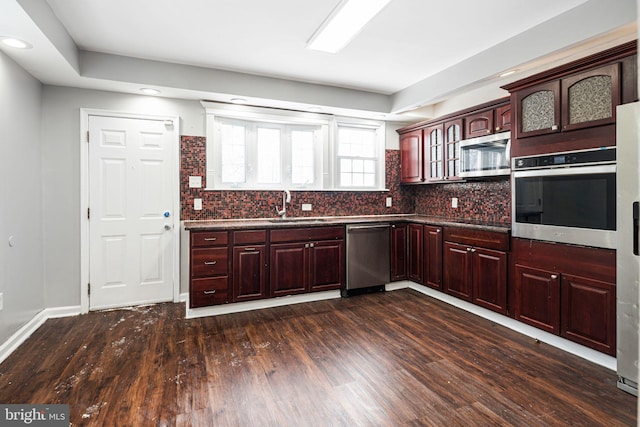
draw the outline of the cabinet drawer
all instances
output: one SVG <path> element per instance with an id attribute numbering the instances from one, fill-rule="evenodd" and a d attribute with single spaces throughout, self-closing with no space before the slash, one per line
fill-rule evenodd
<path id="1" fill-rule="evenodd" d="M 257 243 L 266 243 L 267 230 L 243 230 L 241 231 L 235 231 L 233 234 L 233 245 L 239 245 Z"/>
<path id="2" fill-rule="evenodd" d="M 191 308 L 228 303 L 228 276 L 221 277 L 200 279 L 193 279 L 191 282 L 191 286 L 189 298 Z"/>
<path id="3" fill-rule="evenodd" d="M 309 241 L 332 240 L 344 239 L 345 232 L 344 227 L 318 227 L 316 228 L 302 228 L 284 229 L 272 230 L 270 234 L 270 241 L 273 243 Z"/>
<path id="4" fill-rule="evenodd" d="M 226 275 L 228 274 L 228 251 L 227 246 L 223 248 L 215 248 L 193 249 L 191 252 L 191 276 L 194 277 L 219 276 Z"/>
<path id="5" fill-rule="evenodd" d="M 228 231 L 198 231 L 196 232 L 191 232 L 191 246 L 194 247 L 222 246 L 227 245 L 228 241 Z"/>
<path id="6" fill-rule="evenodd" d="M 484 230 L 450 227 L 445 227 L 444 234 L 444 240 L 454 242 L 465 245 L 481 247 L 485 248 L 505 251 L 509 251 L 509 233 L 504 233 Z"/>

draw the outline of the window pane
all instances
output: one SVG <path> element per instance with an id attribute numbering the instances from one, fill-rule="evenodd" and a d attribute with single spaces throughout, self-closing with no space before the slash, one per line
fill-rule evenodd
<path id="1" fill-rule="evenodd" d="M 292 184 L 314 184 L 314 162 L 313 131 L 307 131 L 293 130 L 291 134 L 292 146 L 291 145 L 292 165 Z"/>
<path id="2" fill-rule="evenodd" d="M 221 127 L 221 181 L 227 183 L 241 183 L 245 182 L 245 140 L 246 136 L 245 127 L 240 125 L 224 124 Z"/>
<path id="3" fill-rule="evenodd" d="M 257 163 L 258 168 L 257 183 L 279 183 L 281 166 L 280 159 L 280 129 L 266 128 L 259 127 L 258 131 L 257 150 L 258 152 Z"/>
<path id="4" fill-rule="evenodd" d="M 338 156 L 363 157 L 375 157 L 376 153 L 376 132 L 372 129 L 355 128 L 343 127 L 342 126 L 338 128 Z"/>

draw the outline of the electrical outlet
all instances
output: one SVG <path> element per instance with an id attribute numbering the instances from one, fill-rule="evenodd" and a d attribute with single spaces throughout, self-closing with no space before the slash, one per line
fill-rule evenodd
<path id="1" fill-rule="evenodd" d="M 194 210 L 202 210 L 202 199 L 200 198 L 194 198 Z"/>
<path id="2" fill-rule="evenodd" d="M 390 197 L 386 197 L 386 207 L 391 207 L 392 205 L 392 198 Z"/>
<path id="3" fill-rule="evenodd" d="M 3 308 L 3 293 L 0 293 L 0 310 L 4 309 Z"/>
<path id="4" fill-rule="evenodd" d="M 312 204 L 308 204 L 304 203 L 301 206 L 301 210 L 304 211 L 311 211 L 312 209 Z"/>
<path id="5" fill-rule="evenodd" d="M 458 199 L 457 197 L 453 197 L 451 200 L 451 207 L 454 208 L 458 208 Z"/>

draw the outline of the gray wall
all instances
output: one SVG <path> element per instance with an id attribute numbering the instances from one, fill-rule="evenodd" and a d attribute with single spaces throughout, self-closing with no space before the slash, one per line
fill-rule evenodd
<path id="1" fill-rule="evenodd" d="M 42 199 L 41 95 L 42 85 L 6 55 L 0 51 L 0 258 L 0 290 L 4 297 L 4 308 L 0 313 L 0 345 L 45 307 L 43 256 Z M 9 246 L 9 239 L 13 235 L 13 247 Z"/>
<path id="2" fill-rule="evenodd" d="M 188 101 L 64 87 L 45 86 L 43 93 L 43 197 L 44 247 L 47 307 L 80 306 L 80 198 L 81 194 L 80 169 L 80 109 L 84 108 L 153 115 L 181 116 L 180 134 L 205 136 L 205 117 L 204 110 L 198 101 Z"/>

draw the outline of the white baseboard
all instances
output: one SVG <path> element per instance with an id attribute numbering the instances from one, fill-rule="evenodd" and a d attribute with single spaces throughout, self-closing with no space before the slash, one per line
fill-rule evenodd
<path id="1" fill-rule="evenodd" d="M 494 312 L 459 299 L 422 285 L 417 284 L 409 281 L 401 281 L 386 286 L 386 290 L 395 290 L 405 288 L 410 288 L 419 292 L 496 323 L 522 334 L 550 345 L 599 365 L 604 367 L 613 371 L 617 371 L 617 360 L 615 358 L 555 335 L 525 324 L 514 319 Z"/>
<path id="2" fill-rule="evenodd" d="M 179 302 L 187 302 L 189 298 L 189 293 L 187 292 L 183 293 L 180 293 L 179 296 Z"/>
<path id="3" fill-rule="evenodd" d="M 0 345 L 0 364 L 7 358 L 39 328 L 43 324 L 49 319 L 79 315 L 81 311 L 80 306 L 68 306 L 70 307 L 47 308 L 38 313 L 28 322 L 17 331 L 6 341 Z"/>
<path id="4" fill-rule="evenodd" d="M 326 291 L 295 295 L 251 301 L 234 303 L 208 307 L 196 308 L 189 308 L 187 304 L 186 315 L 187 319 L 210 316 L 235 313 L 260 309 L 277 307 L 299 303 L 312 302 L 330 299 L 341 298 L 340 290 L 333 291 Z"/>

